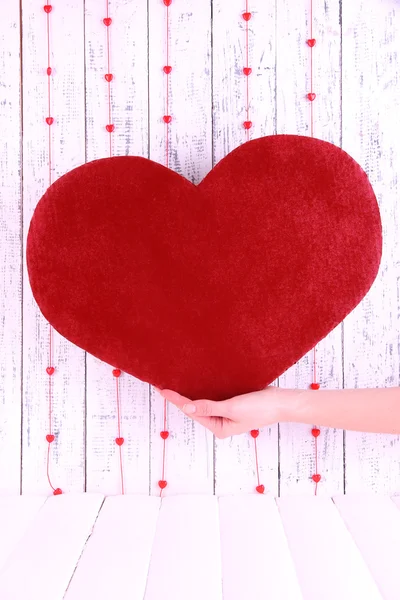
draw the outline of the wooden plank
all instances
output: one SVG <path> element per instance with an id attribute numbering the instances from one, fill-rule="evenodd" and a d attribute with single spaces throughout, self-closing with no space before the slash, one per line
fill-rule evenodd
<path id="1" fill-rule="evenodd" d="M 20 180 L 21 158 L 21 133 L 20 106 L 21 102 L 20 79 L 20 33 L 19 6 L 16 2 L 3 5 L 0 26 L 0 70 L 1 74 L 0 97 L 0 128 L 2 139 L 0 147 L 0 333 L 0 346 L 2 358 L 0 368 L 0 456 L 7 456 L 7 461 L 0 461 L 0 494 L 7 493 L 18 494 L 20 490 L 20 475 L 21 453 L 20 435 L 21 421 L 21 370 L 22 326 L 21 304 L 22 300 L 21 213 L 21 184 Z"/>
<path id="2" fill-rule="evenodd" d="M 272 598 L 276 600 L 299 600 L 303 598 L 276 503 L 272 495 L 265 496 L 255 495 L 238 495 L 219 498 L 222 563 L 223 594 L 224 600 L 242 600 L 246 598 Z"/>
<path id="3" fill-rule="evenodd" d="M 113 597 L 128 597 L 132 600 L 143 600 L 146 585 L 148 569 L 160 506 L 160 499 L 143 496 L 126 496 L 107 497 L 103 505 L 91 536 L 86 545 L 64 599 L 69 600 L 80 600 L 85 597 L 108 600 Z"/>
<path id="4" fill-rule="evenodd" d="M 346 527 L 331 499 L 324 496 L 288 496 L 277 500 L 279 510 L 304 597 L 308 599 L 321 598 L 328 600 L 384 600 L 353 539 Z"/>
<path id="5" fill-rule="evenodd" d="M 23 536 L 26 530 L 46 500 L 46 496 L 32 496 L 28 495 L 18 496 L 4 496 L 0 497 L 0 570 L 5 562 Z"/>
<path id="6" fill-rule="evenodd" d="M 245 23 L 242 17 L 244 6 L 243 0 L 235 0 L 228 2 L 221 0 L 213 1 L 213 128 L 214 134 L 213 141 L 214 165 L 231 151 L 246 140 L 243 123 L 246 119 L 246 79 L 242 70 L 246 64 Z M 253 71 L 249 79 L 250 114 L 253 125 L 251 132 L 251 139 L 275 133 L 276 120 L 275 89 L 275 4 L 268 2 L 251 2 L 252 18 L 249 24 L 249 63 Z M 215 492 L 219 495 L 252 492 L 257 484 L 255 461 L 254 440 L 247 434 L 223 440 L 215 439 Z M 276 423 L 264 428 L 257 441 L 259 460 L 260 480 L 271 493 L 278 495 L 278 427 Z"/>
<path id="7" fill-rule="evenodd" d="M 67 0 L 55 7 L 51 14 L 51 65 L 53 69 L 52 81 L 53 151 L 54 179 L 82 163 L 85 157 L 84 96 L 83 0 Z M 47 54 L 46 17 L 42 5 L 33 0 L 22 0 L 23 51 L 23 105 L 24 133 L 23 142 L 24 246 L 32 213 L 38 201 L 48 186 L 48 125 L 44 122 L 47 115 Z M 48 364 L 49 326 L 39 311 L 31 292 L 25 265 L 24 272 L 23 317 L 24 321 L 23 382 L 23 460 L 22 489 L 24 493 L 48 493 L 50 489 L 46 475 L 47 442 L 49 405 L 48 400 L 48 376 L 45 370 Z M 55 332 L 54 339 L 55 366 L 53 404 L 53 429 L 55 440 L 51 447 L 50 473 L 55 486 L 65 490 L 82 491 L 84 487 L 84 384 L 85 372 L 83 351 L 69 343 Z"/>
<path id="8" fill-rule="evenodd" d="M 221 552 L 218 513 L 218 501 L 216 497 L 205 495 L 183 495 L 163 498 L 156 532 L 144 600 L 158 600 L 163 597 L 179 600 L 222 600 Z"/>
<path id="9" fill-rule="evenodd" d="M 115 129 L 112 138 L 112 155 L 132 155 L 147 156 L 148 136 L 148 95 L 147 86 L 148 72 L 146 56 L 148 40 L 146 3 L 121 0 L 109 4 L 112 25 L 110 29 L 110 63 L 113 79 L 111 87 L 112 109 L 112 119 Z M 109 366 L 88 354 L 87 359 L 87 470 L 87 491 L 100 491 L 107 494 L 121 494 L 120 455 L 115 440 L 118 434 L 116 383 L 111 370 L 119 365 Z M 102 21 L 105 16 L 106 3 L 95 0 L 85 0 L 86 84 L 87 161 L 109 156 L 109 135 L 105 129 L 108 119 L 108 85 L 104 77 L 107 72 L 106 28 Z M 119 379 L 119 389 L 121 405 L 121 433 L 125 440 L 122 450 L 124 488 L 126 493 L 147 493 L 149 489 L 149 386 L 124 372 Z"/>
<path id="10" fill-rule="evenodd" d="M 9 600 L 23 600 L 27 598 L 45 600 L 62 600 L 77 563 L 92 529 L 104 498 L 101 494 L 65 494 L 60 496 L 50 497 L 43 506 L 0 572 L 0 597 Z"/>
<path id="11" fill-rule="evenodd" d="M 400 162 L 400 141 L 394 124 L 400 109 L 398 62 L 397 56 L 400 40 L 399 5 L 393 0 L 382 2 L 357 0 L 343 5 L 343 149 L 352 155 L 367 172 L 379 202 L 383 229 L 383 256 L 379 274 L 366 298 L 345 321 L 344 336 L 344 386 L 350 388 L 399 386 L 399 356 L 398 333 L 400 326 L 400 297 L 397 284 L 400 279 L 400 226 L 398 166 Z M 346 432 L 346 493 L 368 491 L 384 494 L 398 493 L 399 488 L 400 467 L 399 462 L 400 436 Z"/>
<path id="12" fill-rule="evenodd" d="M 310 103 L 306 98 L 310 83 L 310 48 L 305 44 L 310 35 L 310 0 L 303 0 L 294 3 L 286 0 L 277 4 L 277 134 L 287 134 L 310 135 Z M 340 0 L 333 0 L 329 3 L 314 2 L 313 36 L 318 41 L 313 51 L 314 75 L 314 88 L 317 98 L 314 103 L 314 136 L 340 146 L 341 87 L 340 70 L 341 53 Z M 312 494 L 316 488 L 310 477 L 315 473 L 314 442 L 311 433 L 312 424 L 281 423 L 279 428 L 280 472 L 280 495 L 293 494 Z M 318 487 L 318 494 L 329 496 L 343 491 L 343 431 L 322 428 L 318 443 L 318 470 L 322 477 Z M 342 384 L 341 326 L 339 326 L 317 345 L 317 378 L 322 388 L 341 388 Z M 313 350 L 279 378 L 280 387 L 308 389 L 313 377 Z"/>
<path id="13" fill-rule="evenodd" d="M 184 3 L 172 3 L 170 10 L 170 60 L 172 68 L 169 103 L 172 120 L 170 127 L 170 167 L 194 183 L 199 183 L 212 167 L 211 79 L 210 75 L 211 69 L 211 1 L 188 0 Z M 170 434 L 167 444 L 167 456 L 166 477 L 168 485 L 163 494 L 196 493 L 211 493 L 213 489 L 213 435 L 171 405 L 168 410 L 168 427 Z M 165 125 L 162 118 L 165 113 L 165 75 L 162 70 L 166 59 L 166 8 L 162 2 L 149 4 L 149 75 L 150 159 L 165 165 Z M 158 482 L 162 472 L 162 453 L 159 434 L 163 426 L 163 401 L 152 395 L 151 406 L 155 414 L 151 427 L 151 489 L 154 494 L 159 494 Z"/>
<path id="14" fill-rule="evenodd" d="M 389 496 L 366 494 L 347 494 L 334 497 L 333 500 L 341 516 L 358 547 L 383 597 L 387 600 L 397 600 L 399 596 L 400 584 L 400 573 L 398 568 L 400 556 L 400 512 Z"/>

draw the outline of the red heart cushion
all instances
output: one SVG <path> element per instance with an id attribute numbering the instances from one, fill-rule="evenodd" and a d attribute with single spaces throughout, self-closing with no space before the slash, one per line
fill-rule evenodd
<path id="1" fill-rule="evenodd" d="M 198 186 L 159 164 L 140 157 L 118 157 L 99 160 L 80 166 L 55 182 L 39 202 L 32 219 L 27 242 L 27 261 L 32 292 L 45 318 L 68 340 L 109 364 L 161 388 L 170 388 L 194 399 L 204 397 L 219 399 L 264 388 L 305 354 L 324 337 L 360 302 L 376 278 L 382 250 L 381 222 L 375 195 L 364 171 L 348 154 L 330 143 L 302 136 L 278 135 L 246 142 L 223 159 Z"/>

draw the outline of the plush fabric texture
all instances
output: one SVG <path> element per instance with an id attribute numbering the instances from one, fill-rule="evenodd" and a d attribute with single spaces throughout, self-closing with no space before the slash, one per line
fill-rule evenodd
<path id="1" fill-rule="evenodd" d="M 276 135 L 247 142 L 228 155 L 197 186 L 163 166 L 141 157 L 119 157 L 97 160 L 75 169 L 56 181 L 40 200 L 32 218 L 27 243 L 27 263 L 32 292 L 44 316 L 61 335 L 99 359 L 158 387 L 173 389 L 193 399 L 208 398 L 219 400 L 264 388 L 307 353 L 351 312 L 367 293 L 378 272 L 382 248 L 381 222 L 376 197 L 364 171 L 348 154 L 330 143 L 302 136 Z"/>

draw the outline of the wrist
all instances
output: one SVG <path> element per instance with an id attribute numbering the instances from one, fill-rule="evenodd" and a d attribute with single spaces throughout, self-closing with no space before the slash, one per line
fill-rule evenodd
<path id="1" fill-rule="evenodd" d="M 276 392 L 276 400 L 277 422 L 312 422 L 311 414 L 312 412 L 312 398 L 310 398 L 310 391 L 306 390 L 275 388 Z"/>

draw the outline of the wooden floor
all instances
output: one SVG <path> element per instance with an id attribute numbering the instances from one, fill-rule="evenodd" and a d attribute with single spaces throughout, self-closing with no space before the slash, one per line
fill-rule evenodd
<path id="1" fill-rule="evenodd" d="M 118 496 L 105 498 L 100 494 L 71 494 L 57 497 L 25 496 L 0 498 L 0 599 L 5 600 L 68 600 L 126 598 L 133 600 L 245 600 L 249 599 L 298 600 L 398 600 L 400 587 L 400 498 L 376 495 L 345 495 L 333 497 L 289 497 L 276 500 L 271 496 L 250 495 L 217 497 L 201 495 L 171 496 L 164 499 L 142 496 Z"/>

